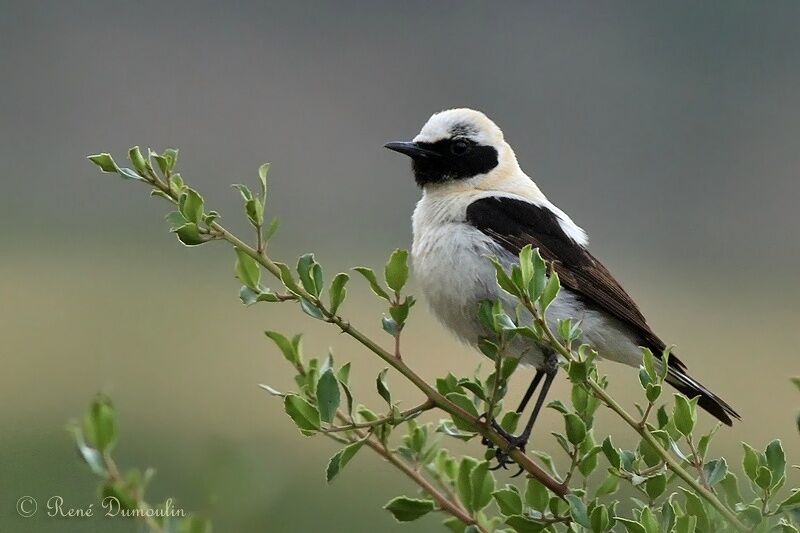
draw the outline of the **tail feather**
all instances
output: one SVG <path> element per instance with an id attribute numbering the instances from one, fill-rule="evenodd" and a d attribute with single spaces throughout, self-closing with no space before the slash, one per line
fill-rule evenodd
<path id="1" fill-rule="evenodd" d="M 717 396 L 687 374 L 683 365 L 675 365 L 671 364 L 666 379 L 667 382 L 689 398 L 699 397 L 698 405 L 726 425 L 731 426 L 733 422 L 732 418 L 741 419 L 740 415 L 726 402 Z"/>

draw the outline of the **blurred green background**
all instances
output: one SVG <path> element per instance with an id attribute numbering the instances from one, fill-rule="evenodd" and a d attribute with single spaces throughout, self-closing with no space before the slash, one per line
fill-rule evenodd
<path id="1" fill-rule="evenodd" d="M 64 428 L 99 389 L 113 395 L 121 418 L 120 464 L 156 467 L 152 499 L 175 496 L 181 506 L 212 518 L 218 531 L 436 531 L 435 516 L 401 527 L 379 506 L 411 485 L 368 453 L 360 454 L 331 488 L 325 485 L 323 469 L 335 446 L 322 438 L 301 438 L 276 401 L 255 386 L 262 382 L 284 390 L 293 385 L 281 357 L 260 333 L 265 329 L 307 333 L 307 354 L 323 355 L 330 345 L 339 361 L 351 360 L 361 400 L 380 405 L 371 385 L 381 365 L 347 338 L 320 326 L 290 306 L 240 306 L 230 249 L 215 244 L 192 250 L 181 248 L 166 231 L 164 203 L 148 200 L 143 187 L 98 174 L 83 156 L 102 150 L 121 155 L 133 144 L 181 148 L 180 170 L 233 229 L 247 231 L 231 182 L 255 182 L 257 165 L 272 161 L 270 212 L 283 220 L 272 252 L 286 261 L 313 249 L 329 273 L 360 263 L 378 267 L 392 248 L 410 246 L 409 216 L 419 195 L 405 162 L 380 147 L 385 141 L 411 138 L 431 113 L 447 107 L 470 106 L 484 110 L 502 126 L 522 162 L 548 196 L 591 233 L 594 251 L 625 284 L 665 340 L 675 343 L 695 375 L 738 408 L 744 422 L 720 432 L 714 451 L 738 457 L 740 439 L 761 447 L 772 437 L 782 437 L 794 463 L 800 456 L 794 419 L 799 403 L 787 376 L 800 373 L 797 362 L 800 165 L 800 4 L 793 2 L 536 2 L 502 3 L 358 2 L 273 4 L 264 2 L 0 2 L 0 181 L 0 340 L 0 532 L 137 531 L 135 523 L 109 519 L 19 518 L 14 507 L 18 497 L 61 495 L 74 506 L 94 502 L 94 478 L 78 460 Z M 443 332 L 421 305 L 406 331 L 405 359 L 430 380 L 449 372 L 470 374 L 481 359 Z M 380 306 L 357 281 L 344 313 L 380 339 Z M 616 393 L 627 401 L 639 395 L 634 371 L 606 364 Z M 537 426 L 535 446 L 556 453 L 550 433 L 561 421 L 548 412 Z M 603 412 L 599 427 L 622 444 L 634 442 L 627 430 Z M 390 373 L 390 386 L 412 406 L 420 397 Z M 511 395 L 515 403 L 527 378 L 521 373 Z M 562 379 L 552 397 L 564 397 L 567 387 Z"/>

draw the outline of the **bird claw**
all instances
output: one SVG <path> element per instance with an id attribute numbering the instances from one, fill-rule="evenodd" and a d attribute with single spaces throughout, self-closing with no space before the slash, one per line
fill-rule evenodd
<path id="1" fill-rule="evenodd" d="M 506 440 L 508 441 L 509 445 L 507 449 L 496 448 L 494 443 L 486 437 L 482 438 L 481 443 L 490 450 L 495 450 L 495 457 L 497 464 L 489 469 L 491 470 L 508 469 L 508 465 L 516 463 L 510 456 L 510 451 L 517 448 L 524 452 L 528 441 L 528 436 L 522 435 L 517 436 L 511 434 L 503 428 L 492 418 L 491 423 L 492 428 Z M 518 471 L 511 477 L 518 477 L 524 470 L 521 466 Z M 479 416 L 479 420 L 488 418 L 486 414 Z"/>

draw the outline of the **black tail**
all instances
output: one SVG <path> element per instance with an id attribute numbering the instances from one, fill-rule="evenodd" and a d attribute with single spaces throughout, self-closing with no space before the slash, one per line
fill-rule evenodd
<path id="1" fill-rule="evenodd" d="M 738 420 L 742 417 L 726 402 L 714 394 L 687 374 L 684 366 L 678 361 L 674 362 L 671 356 L 669 362 L 669 370 L 666 381 L 689 398 L 699 397 L 698 405 L 726 425 L 731 426 L 733 421 L 732 417 Z"/>

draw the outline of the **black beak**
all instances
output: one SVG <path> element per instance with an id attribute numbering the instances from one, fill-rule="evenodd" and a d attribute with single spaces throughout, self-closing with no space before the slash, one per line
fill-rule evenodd
<path id="1" fill-rule="evenodd" d="M 408 156 L 414 159 L 422 159 L 437 158 L 441 155 L 431 150 L 421 147 L 418 143 L 412 142 L 389 142 L 384 145 L 384 147 L 391 150 Z"/>

